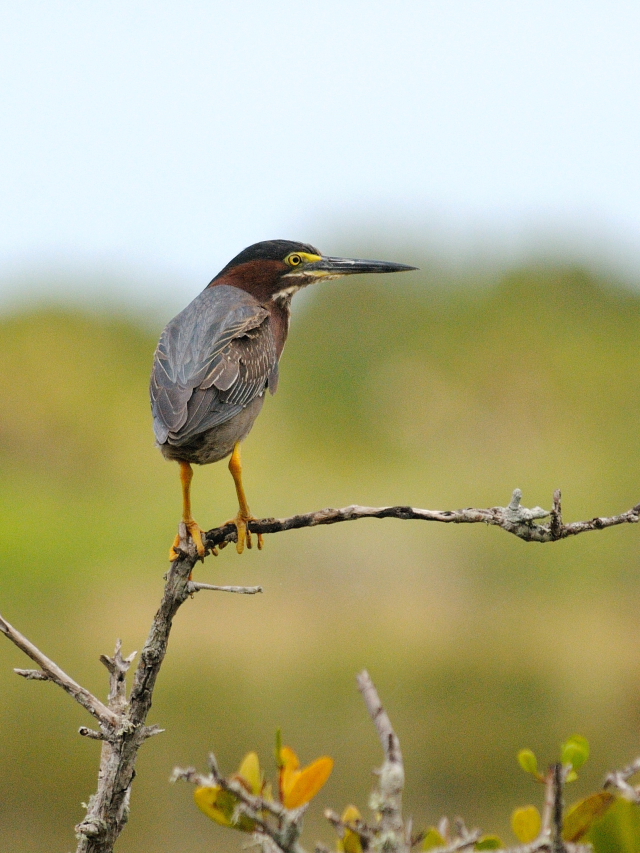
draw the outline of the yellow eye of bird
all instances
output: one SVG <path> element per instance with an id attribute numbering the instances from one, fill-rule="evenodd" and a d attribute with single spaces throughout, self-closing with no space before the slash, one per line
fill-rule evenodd
<path id="1" fill-rule="evenodd" d="M 296 254 L 290 254 L 287 259 L 288 264 L 292 266 L 296 266 L 302 263 L 302 259 L 300 255 Z"/>

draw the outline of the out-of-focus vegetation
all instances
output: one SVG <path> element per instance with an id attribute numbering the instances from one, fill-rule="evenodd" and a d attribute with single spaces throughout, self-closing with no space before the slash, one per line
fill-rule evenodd
<path id="1" fill-rule="evenodd" d="M 335 757 L 335 771 L 307 819 L 307 842 L 332 836 L 320 817 L 323 805 L 341 810 L 350 800 L 365 811 L 372 768 L 380 763 L 378 740 L 355 688 L 354 673 L 368 667 L 401 739 L 408 773 L 406 807 L 420 826 L 435 823 L 444 811 L 512 840 L 508 815 L 531 794 L 513 757 L 524 742 L 552 761 L 560 741 L 575 730 L 589 737 L 593 758 L 577 784 L 594 791 L 604 770 L 626 762 L 640 752 L 640 531 L 630 525 L 551 545 L 526 544 L 496 529 L 375 520 L 268 536 L 265 550 L 238 556 L 231 547 L 195 570 L 203 582 L 263 584 L 264 596 L 245 598 L 201 593 L 179 611 L 150 719 L 168 730 L 141 749 L 129 823 L 118 844 L 122 853 L 188 853 L 236 848 L 237 841 L 194 809 L 188 786 L 171 787 L 166 783 L 173 765 L 199 764 L 211 748 L 229 772 L 250 748 L 268 755 L 277 726 L 297 745 L 303 764 L 319 753 Z M 640 296 L 571 267 L 518 270 L 479 288 L 473 278 L 448 290 L 422 274 L 325 283 L 295 303 L 291 336 L 281 364 L 281 383 L 244 446 L 245 483 L 254 513 L 281 516 L 331 505 L 404 503 L 433 508 L 506 504 L 514 487 L 523 488 L 525 505 L 550 505 L 554 488 L 562 487 L 566 520 L 624 511 L 640 500 Z M 10 315 L 0 322 L 0 385 L 1 583 L 0 612 L 83 684 L 105 697 L 108 679 L 98 660 L 122 636 L 125 652 L 141 648 L 155 610 L 180 509 L 178 470 L 154 449 L 147 393 L 148 372 L 159 331 L 116 317 L 44 309 Z M 55 686 L 19 680 L 10 668 L 29 664 L 4 640 L 0 646 L 0 849 L 9 853 L 72 849 L 74 825 L 95 785 L 99 746 L 75 734 L 88 716 Z M 235 514 L 233 484 L 224 463 L 195 470 L 194 515 L 205 528 Z"/>

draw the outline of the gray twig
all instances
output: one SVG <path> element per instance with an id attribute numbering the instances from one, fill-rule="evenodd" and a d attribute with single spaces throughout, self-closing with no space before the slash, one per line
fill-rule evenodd
<path id="1" fill-rule="evenodd" d="M 562 837 L 563 824 L 564 818 L 564 803 L 563 798 L 565 777 L 562 763 L 558 762 L 551 769 L 551 773 L 553 793 L 553 815 L 551 836 L 553 853 L 566 853 L 566 847 Z"/>
<path id="2" fill-rule="evenodd" d="M 403 506 L 371 507 L 354 505 L 338 509 L 329 508 L 279 519 L 267 518 L 248 522 L 251 532 L 264 534 L 357 520 L 365 518 L 413 520 L 458 524 L 481 523 L 499 527 L 525 541 L 543 543 L 556 541 L 592 530 L 596 530 L 627 523 L 636 524 L 640 519 L 640 503 L 623 513 L 609 517 L 601 516 L 587 520 L 563 524 L 559 489 L 554 493 L 554 508 L 551 512 L 538 507 L 529 509 L 521 506 L 522 491 L 515 489 L 508 507 L 472 508 L 453 510 L 432 510 Z M 209 530 L 206 534 L 206 543 L 210 548 L 236 540 L 236 527 L 232 524 Z M 548 524 L 535 523 L 541 519 L 552 516 Z"/>
<path id="3" fill-rule="evenodd" d="M 604 783 L 604 788 L 615 788 L 620 791 L 623 797 L 633 802 L 640 804 L 640 788 L 632 785 L 627 781 L 633 776 L 640 772 L 640 758 L 636 758 L 633 762 L 621 770 L 613 771 L 606 776 Z"/>
<path id="4" fill-rule="evenodd" d="M 379 771 L 378 791 L 372 798 L 371 804 L 373 809 L 380 813 L 380 831 L 375 840 L 374 847 L 391 853 L 408 853 L 410 846 L 410 832 L 406 831 L 402 815 L 402 794 L 404 786 L 404 768 L 399 739 L 394 731 L 389 718 L 381 702 L 375 687 L 366 669 L 357 676 L 358 687 L 361 692 L 369 713 L 377 729 L 385 757 L 385 761 Z"/>
<path id="5" fill-rule="evenodd" d="M 81 726 L 78 731 L 80 735 L 88 738 L 102 741 L 106 739 L 104 734 L 100 732 L 91 729 L 85 726 Z"/>
<path id="6" fill-rule="evenodd" d="M 222 586 L 190 581 L 187 588 L 190 595 L 201 590 L 207 590 L 249 595 L 257 594 L 263 592 L 263 588 L 260 586 L 247 587 L 239 586 Z"/>
<path id="7" fill-rule="evenodd" d="M 118 719 L 115 713 L 68 675 L 7 621 L 0 616 L 0 631 L 37 664 L 42 669 L 41 673 L 31 670 L 17 670 L 17 674 L 30 679 L 39 680 L 50 680 L 62 688 L 106 727 L 111 728 L 116 727 Z"/>
<path id="8" fill-rule="evenodd" d="M 14 668 L 14 672 L 18 675 L 28 680 L 32 680 L 49 681 L 49 676 L 41 670 L 26 669 Z"/>

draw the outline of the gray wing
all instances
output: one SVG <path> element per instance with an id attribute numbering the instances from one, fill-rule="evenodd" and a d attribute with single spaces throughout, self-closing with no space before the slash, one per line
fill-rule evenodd
<path id="1" fill-rule="evenodd" d="M 155 433 L 158 444 L 184 445 L 196 435 L 233 417 L 268 386 L 273 394 L 277 385 L 278 361 L 268 311 L 246 292 L 226 284 L 204 291 L 166 326 L 155 353 L 150 388 Z"/>

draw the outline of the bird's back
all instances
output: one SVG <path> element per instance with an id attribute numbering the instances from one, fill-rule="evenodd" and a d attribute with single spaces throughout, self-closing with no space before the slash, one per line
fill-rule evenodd
<path id="1" fill-rule="evenodd" d="M 277 358 L 269 311 L 247 292 L 228 285 L 219 285 L 205 290 L 168 324 L 161 336 L 155 355 L 150 388 L 156 439 L 161 446 L 167 443 L 179 447 L 193 441 L 195 437 L 235 418 L 255 399 L 262 396 L 267 385 L 274 391 L 277 380 Z"/>

